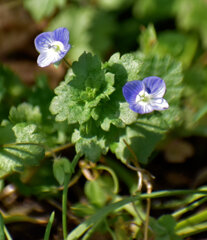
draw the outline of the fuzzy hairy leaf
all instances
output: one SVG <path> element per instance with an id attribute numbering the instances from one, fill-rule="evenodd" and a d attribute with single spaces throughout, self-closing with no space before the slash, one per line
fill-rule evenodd
<path id="1" fill-rule="evenodd" d="M 77 123 L 72 136 L 72 142 L 75 143 L 76 151 L 83 153 L 90 161 L 97 161 L 102 153 L 103 155 L 109 150 L 109 145 L 118 158 L 125 162 L 130 157 L 130 153 L 127 149 L 123 141 L 124 138 L 130 144 L 137 155 L 140 162 L 145 163 L 158 142 L 162 139 L 164 133 L 174 126 L 181 120 L 181 112 L 179 107 L 182 90 L 181 81 L 182 81 L 181 64 L 168 57 L 148 56 L 139 53 L 133 54 L 126 54 L 122 56 L 118 53 L 113 55 L 108 62 L 101 66 L 100 60 L 95 56 L 84 53 L 73 65 L 73 72 L 69 71 L 65 81 L 60 84 L 55 91 L 56 95 L 53 99 L 50 108 L 51 112 L 56 115 L 56 121 L 62 121 L 67 120 L 69 124 Z M 130 110 L 128 104 L 125 100 L 122 93 L 122 88 L 126 82 L 134 80 L 141 80 L 149 76 L 157 76 L 162 78 L 166 82 L 167 90 L 165 97 L 171 107 L 167 110 L 162 112 L 154 112 L 150 114 L 140 115 Z"/>
<path id="2" fill-rule="evenodd" d="M 75 130 L 72 137 L 72 142 L 76 143 L 75 144 L 76 152 L 84 154 L 86 158 L 87 159 L 91 161 L 96 161 L 100 158 L 101 154 L 106 154 L 106 153 L 108 149 L 106 146 L 104 138 L 99 138 L 98 136 L 86 137 L 82 137 L 79 131 L 77 130 Z"/>
<path id="3" fill-rule="evenodd" d="M 28 125 L 23 123 L 20 123 L 11 128 L 7 126 L 0 129 L 3 130 L 7 130 L 7 134 L 11 135 L 11 139 L 5 144 L 1 145 L 0 150 L 0 179 L 12 173 L 16 172 L 23 171 L 25 167 L 30 166 L 34 166 L 38 164 L 40 160 L 44 157 L 44 150 L 43 146 L 39 144 L 42 140 L 42 136 L 36 132 L 36 127 L 33 123 Z M 14 138 L 16 142 L 10 143 Z"/>
<path id="4" fill-rule="evenodd" d="M 39 107 L 37 106 L 34 107 L 28 103 L 23 103 L 15 107 L 11 107 L 9 115 L 9 118 L 12 123 L 28 122 L 33 123 L 40 123 L 41 121 L 41 116 L 42 118 Z"/>
<path id="5" fill-rule="evenodd" d="M 98 57 L 90 54 L 85 53 L 80 56 L 79 61 L 72 64 L 73 73 L 68 73 L 64 82 L 61 83 L 55 90 L 56 95 L 53 99 L 51 103 L 50 108 L 51 112 L 56 115 L 56 121 L 62 121 L 67 120 L 69 124 L 77 123 L 82 124 L 90 119 L 92 114 L 93 108 L 97 106 L 102 99 L 107 99 L 114 90 L 113 85 L 114 82 L 113 75 L 109 73 L 105 74 L 101 67 L 101 63 Z"/>
<path id="6" fill-rule="evenodd" d="M 134 61 L 140 62 L 140 67 L 137 67 L 134 71 L 132 69 L 129 76 L 128 81 L 135 80 L 141 80 L 149 76 L 156 76 L 161 77 L 165 81 L 167 89 L 166 93 L 165 98 L 168 101 L 170 108 L 162 112 L 154 112 L 150 114 L 139 115 L 137 120 L 135 124 L 130 125 L 126 128 L 125 133 L 120 135 L 120 140 L 115 142 L 111 144 L 111 150 L 116 154 L 118 158 L 125 162 L 132 156 L 123 141 L 123 138 L 129 144 L 137 156 L 139 161 L 142 163 L 147 163 L 149 157 L 154 149 L 156 145 L 162 138 L 164 133 L 173 127 L 179 122 L 180 124 L 182 117 L 182 113 L 180 109 L 180 100 L 182 92 L 182 73 L 181 64 L 177 62 L 169 57 L 165 57 L 151 56 L 145 57 L 144 55 L 137 53 L 139 54 L 134 55 Z M 118 61 L 121 62 L 124 56 Z M 128 109 L 128 113 L 133 110 Z M 136 78 L 133 76 L 136 75 Z"/>

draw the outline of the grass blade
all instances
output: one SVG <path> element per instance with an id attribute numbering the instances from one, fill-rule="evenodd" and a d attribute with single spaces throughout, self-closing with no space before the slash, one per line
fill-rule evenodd
<path id="1" fill-rule="evenodd" d="M 44 240 L 49 240 L 50 233 L 52 225 L 54 220 L 55 214 L 55 212 L 53 211 L 49 219 L 46 229 L 44 237 Z"/>
<path id="2" fill-rule="evenodd" d="M 0 212 L 0 240 L 5 240 L 4 229 L 4 223 L 3 218 Z"/>

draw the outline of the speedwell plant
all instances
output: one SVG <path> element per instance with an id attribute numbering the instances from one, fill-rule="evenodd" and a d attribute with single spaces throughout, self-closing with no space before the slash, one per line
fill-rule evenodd
<path id="1" fill-rule="evenodd" d="M 10 109 L 9 119 L 2 122 L 0 132 L 7 135 L 6 143 L 0 138 L 3 145 L 0 152 L 0 178 L 23 170 L 28 166 L 35 166 L 46 156 L 54 156 L 55 160 L 53 168 L 54 174 L 60 185 L 64 185 L 62 204 L 63 214 L 62 219 L 64 239 L 74 239 L 73 234 L 67 237 L 67 190 L 71 177 L 80 158 L 84 158 L 90 162 L 96 162 L 109 151 L 113 152 L 119 160 L 136 171 L 146 185 L 149 194 L 152 186 L 147 181 L 153 177 L 140 168 L 140 163 L 147 163 L 151 154 L 155 147 L 163 138 L 167 131 L 181 122 L 182 116 L 180 106 L 180 100 L 182 92 L 182 71 L 180 63 L 168 56 L 163 57 L 155 54 L 147 55 L 140 51 L 132 53 L 121 55 L 117 53 L 113 54 L 107 62 L 102 62 L 98 56 L 85 52 L 72 65 L 68 64 L 68 69 L 64 80 L 55 88 L 54 92 L 49 89 L 43 78 L 39 80 L 28 96 L 28 101 Z M 62 27 L 50 32 L 42 33 L 35 38 L 35 46 L 39 54 L 37 61 L 40 68 L 59 63 L 63 58 L 67 63 L 66 55 L 71 47 L 69 43 L 69 32 L 66 28 Z M 75 145 L 76 155 L 71 163 L 65 158 L 58 158 L 54 153 L 62 148 L 58 146 L 70 143 Z M 119 208 L 123 204 L 137 200 L 137 198 L 131 198 L 120 203 Z M 133 162 L 133 166 L 128 164 L 133 154 L 137 157 Z M 148 225 L 146 222 L 145 239 L 147 239 Z M 82 232 L 78 230 L 74 234 L 81 236 Z M 104 210 L 102 218 L 108 212 Z M 139 183 L 138 190 L 143 186 Z M 55 215 L 50 215 L 53 220 Z M 50 152 L 51 146 L 54 150 Z"/>

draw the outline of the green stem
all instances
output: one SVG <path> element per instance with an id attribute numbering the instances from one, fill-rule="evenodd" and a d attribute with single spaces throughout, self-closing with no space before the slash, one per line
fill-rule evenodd
<path id="1" fill-rule="evenodd" d="M 54 155 L 56 153 L 62 151 L 71 147 L 75 145 L 71 143 L 67 143 L 69 144 L 62 145 L 55 148 L 51 150 L 45 152 L 45 157 L 50 157 Z"/>
<path id="2" fill-rule="evenodd" d="M 114 171 L 110 168 L 106 166 L 100 165 L 98 166 L 96 166 L 95 169 L 102 170 L 104 170 L 108 172 L 112 177 L 114 184 L 114 194 L 117 194 L 119 190 L 119 184 L 118 179 Z"/>
<path id="3" fill-rule="evenodd" d="M 7 238 L 7 240 L 12 240 L 12 238 L 5 225 L 4 227 L 4 231 L 5 235 Z"/>
<path id="4" fill-rule="evenodd" d="M 153 199 L 155 198 L 166 197 L 177 196 L 191 194 L 200 194 L 207 195 L 207 190 L 197 189 L 199 190 L 169 190 L 155 191 L 151 193 L 145 193 L 140 195 L 141 198 L 144 199 L 149 198 Z"/>
<path id="5" fill-rule="evenodd" d="M 194 215 L 187 218 L 183 220 L 178 223 L 177 224 L 175 228 L 176 231 L 182 229 L 186 227 L 190 227 L 188 226 L 195 227 L 196 229 L 196 225 L 205 221 L 207 221 L 207 210 L 204 210 L 204 211 L 197 213 Z"/>
<path id="6" fill-rule="evenodd" d="M 146 199 L 147 203 L 146 216 L 145 222 L 144 233 L 144 240 L 148 240 L 148 235 L 149 221 L 150 213 L 151 203 L 151 199 L 149 198 Z"/>
<path id="7" fill-rule="evenodd" d="M 188 206 L 177 211 L 172 214 L 173 217 L 176 218 L 180 217 L 181 216 L 187 212 L 188 212 L 193 210 L 202 204 L 207 201 L 207 197 L 205 197 L 195 202 Z"/>
<path id="8" fill-rule="evenodd" d="M 0 238 L 1 240 L 5 240 L 4 227 L 4 220 L 2 215 L 0 211 Z"/>
<path id="9" fill-rule="evenodd" d="M 63 238 L 66 239 L 67 235 L 67 205 L 68 185 L 70 181 L 71 175 L 72 174 L 68 174 L 67 177 L 65 174 L 64 185 L 64 186 L 62 198 L 62 220 L 63 234 Z"/>
<path id="10" fill-rule="evenodd" d="M 75 168 L 81 156 L 81 154 L 77 153 L 79 154 L 76 154 L 72 161 L 71 166 L 71 173 L 70 173 L 66 175 L 65 173 L 64 186 L 62 198 L 62 220 L 63 234 L 63 238 L 66 239 L 67 237 L 67 207 L 68 191 L 68 187 L 71 177 L 75 170 Z"/>

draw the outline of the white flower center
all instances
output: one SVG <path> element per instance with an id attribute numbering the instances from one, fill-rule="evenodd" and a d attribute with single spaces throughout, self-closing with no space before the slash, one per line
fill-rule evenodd
<path id="1" fill-rule="evenodd" d="M 140 105 L 145 105 L 149 104 L 150 98 L 151 100 L 150 94 L 148 94 L 145 90 L 141 90 L 143 91 L 140 91 L 138 95 L 136 97 L 136 101 L 135 99 L 136 103 L 142 104 Z"/>
<path id="2" fill-rule="evenodd" d="M 59 52 L 63 51 L 64 50 L 64 46 L 62 42 L 58 41 L 54 41 L 50 46 L 49 44 L 49 49 L 53 50 L 53 51 L 58 53 Z"/>

